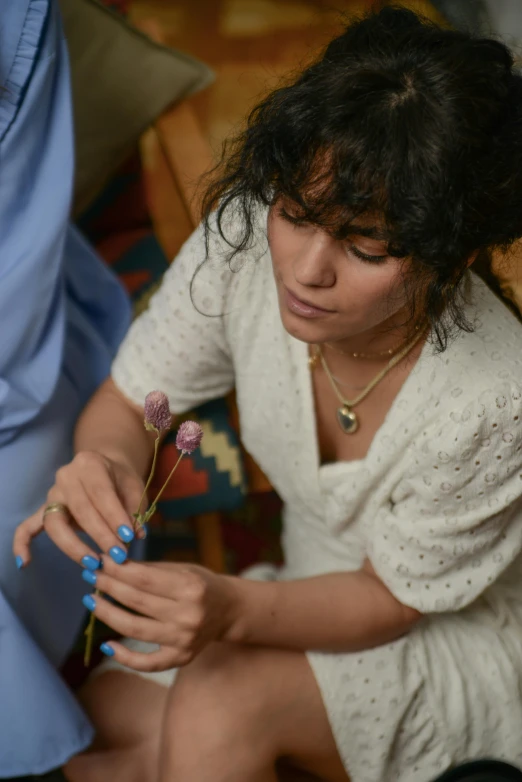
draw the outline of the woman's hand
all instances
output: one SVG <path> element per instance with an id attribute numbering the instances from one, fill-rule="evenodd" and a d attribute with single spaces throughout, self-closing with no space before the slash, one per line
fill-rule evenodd
<path id="1" fill-rule="evenodd" d="M 79 528 L 89 535 L 102 551 L 110 553 L 116 561 L 123 562 L 126 558 L 126 549 L 120 542 L 128 543 L 134 536 L 132 514 L 137 511 L 144 487 L 141 477 L 121 458 L 111 458 L 96 452 L 84 451 L 78 453 L 71 463 L 59 469 L 56 475 L 56 482 L 48 494 L 46 503 L 34 514 L 18 526 L 13 540 L 13 552 L 19 563 L 26 565 L 30 560 L 30 541 L 44 530 L 53 541 L 67 556 L 93 570 L 99 566 L 99 556 L 75 534 Z M 70 513 L 53 512 L 43 516 L 45 508 L 50 503 L 63 504 Z"/>
<path id="2" fill-rule="evenodd" d="M 96 617 L 124 636 L 159 645 L 159 650 L 146 654 L 132 651 L 121 644 L 111 641 L 107 652 L 113 651 L 115 659 L 128 667 L 141 671 L 159 671 L 188 664 L 201 651 L 213 641 L 225 640 L 236 618 L 237 606 L 235 583 L 238 579 L 213 573 L 202 567 L 189 564 L 127 562 L 123 567 L 114 564 L 110 558 L 103 556 L 103 569 L 93 573 L 85 573 L 84 577 L 105 595 L 115 599 L 123 607 L 117 606 L 98 595 L 89 595 L 83 602 L 94 611 Z M 136 615 L 124 609 L 131 609 Z"/>

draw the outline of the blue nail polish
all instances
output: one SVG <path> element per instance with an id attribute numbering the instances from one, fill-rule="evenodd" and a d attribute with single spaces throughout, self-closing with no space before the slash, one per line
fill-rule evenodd
<path id="1" fill-rule="evenodd" d="M 23 568 L 24 564 L 22 557 L 18 555 L 15 560 L 16 566 L 19 570 Z"/>
<path id="2" fill-rule="evenodd" d="M 117 531 L 120 538 L 124 543 L 129 543 L 133 540 L 135 536 L 133 530 L 129 526 L 125 525 L 120 525 Z"/>
<path id="3" fill-rule="evenodd" d="M 103 654 L 104 654 L 109 657 L 113 657 L 115 655 L 115 651 L 114 650 L 109 644 L 104 642 L 99 647 Z"/>
<path id="4" fill-rule="evenodd" d="M 86 569 L 85 568 L 82 572 L 82 579 L 91 585 L 96 585 L 97 579 L 96 573 Z"/>
<path id="5" fill-rule="evenodd" d="M 113 546 L 108 552 L 111 557 L 116 564 L 122 564 L 127 558 L 127 553 L 121 548 L 117 546 Z"/>
<path id="6" fill-rule="evenodd" d="M 92 571 L 97 570 L 100 566 L 100 561 L 94 557 L 89 555 L 85 555 L 81 560 L 81 564 L 86 568 Z"/>
<path id="7" fill-rule="evenodd" d="M 85 595 L 82 599 L 83 604 L 89 611 L 93 611 L 96 607 L 96 603 L 94 599 L 91 595 Z"/>

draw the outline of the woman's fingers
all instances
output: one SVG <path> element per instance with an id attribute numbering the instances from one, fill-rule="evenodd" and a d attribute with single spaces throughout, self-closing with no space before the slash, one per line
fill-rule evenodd
<path id="1" fill-rule="evenodd" d="M 43 521 L 43 527 L 49 537 L 59 549 L 63 551 L 68 557 L 82 565 L 92 570 L 97 569 L 101 563 L 98 554 L 79 538 L 72 526 L 72 520 L 70 515 L 66 512 L 55 511 L 47 515 Z"/>
<path id="2" fill-rule="evenodd" d="M 136 476 L 127 479 L 125 486 L 117 485 L 115 471 L 107 464 L 103 458 L 95 454 L 82 454 L 86 462 L 86 469 L 82 464 L 81 481 L 85 491 L 99 515 L 120 541 L 122 540 L 121 530 L 123 526 L 132 532 L 134 522 L 131 511 L 129 513 L 117 491 L 124 489 L 126 494 L 131 493 L 135 512 L 140 499 L 136 499 L 139 491 L 139 483 Z M 123 539 L 126 543 L 130 542 L 129 533 L 125 533 Z"/>
<path id="3" fill-rule="evenodd" d="M 119 499 L 109 465 L 102 455 L 88 452 L 82 452 L 76 456 L 72 464 L 59 471 L 56 477 L 56 486 L 65 498 L 66 504 L 80 527 L 88 533 L 103 551 L 109 552 L 113 547 L 119 548 L 122 553 L 119 557 L 120 563 L 126 559 L 125 551 L 121 546 L 122 541 L 128 544 L 134 536 L 131 519 Z"/>
<path id="4" fill-rule="evenodd" d="M 130 473 L 119 465 L 115 467 L 115 476 L 118 489 L 118 493 L 122 504 L 128 517 L 132 518 L 134 513 L 140 509 L 142 513 L 147 509 L 148 505 L 147 496 L 143 494 L 144 484 L 138 480 L 136 475 Z"/>
<path id="5" fill-rule="evenodd" d="M 30 546 L 32 539 L 43 531 L 43 515 L 44 505 L 31 516 L 18 526 L 15 532 L 13 540 L 13 551 L 18 567 L 22 567 L 28 564 L 31 560 Z"/>
<path id="6" fill-rule="evenodd" d="M 153 652 L 145 653 L 134 651 L 128 648 L 124 645 L 115 641 L 111 641 L 101 645 L 101 649 L 106 655 L 120 663 L 134 670 L 144 672 L 155 672 L 162 671 L 187 664 L 191 660 L 171 647 L 160 647 Z"/>
<path id="7" fill-rule="evenodd" d="M 13 539 L 13 553 L 19 567 L 26 566 L 31 560 L 30 546 L 32 539 L 45 530 L 50 539 L 70 558 L 91 569 L 97 569 L 101 563 L 98 555 L 82 541 L 74 531 L 72 519 L 68 513 L 56 510 L 44 517 L 44 512 L 49 502 L 40 507 L 38 511 L 18 526 Z M 59 502 L 56 498 L 51 502 Z"/>
<path id="8" fill-rule="evenodd" d="M 117 578 L 115 578 L 104 571 L 100 571 L 85 578 L 85 580 L 94 585 L 103 593 L 111 597 L 127 608 L 147 617 L 163 622 L 167 622 L 172 619 L 174 605 L 172 600 L 163 597 L 159 597 L 142 591 Z M 119 573 L 128 567 L 128 565 L 124 568 L 117 568 Z M 113 568 L 118 567 L 113 564 Z"/>
<path id="9" fill-rule="evenodd" d="M 121 551 L 120 562 L 125 561 L 127 555 L 125 547 L 121 546 L 121 541 L 111 530 L 95 508 L 83 485 L 76 475 L 71 475 L 64 488 L 60 489 L 58 483 L 50 491 L 48 495 L 48 503 L 60 502 L 65 505 L 70 515 L 78 527 L 89 535 L 102 551 L 109 552 L 115 547 Z M 46 529 L 53 538 L 54 542 L 69 556 L 79 561 L 77 556 L 72 556 L 70 548 L 64 548 L 65 545 L 74 545 L 69 535 L 71 524 L 63 524 L 64 519 L 69 518 L 63 514 L 54 513 L 47 516 L 44 523 Z M 79 553 L 80 549 L 76 542 L 74 549 Z M 85 546 L 76 535 L 76 539 L 84 548 Z M 64 546 L 61 545 L 62 535 Z M 54 532 L 58 526 L 58 533 Z"/>
<path id="10" fill-rule="evenodd" d="M 174 645 L 176 641 L 171 635 L 171 628 L 164 623 L 152 619 L 134 615 L 125 610 L 114 605 L 106 600 L 100 594 L 94 595 L 85 595 L 83 604 L 94 613 L 96 617 L 122 635 L 130 637 L 137 640 L 160 644 Z"/>
<path id="11" fill-rule="evenodd" d="M 144 485 L 136 480 L 136 476 L 130 474 L 123 468 L 116 466 L 116 472 L 118 491 L 121 501 L 128 515 L 132 520 L 132 526 L 135 532 L 137 538 L 142 539 L 146 537 L 146 527 L 137 525 L 134 519 L 134 514 L 138 512 L 144 513 L 148 506 L 148 499 L 146 494 L 143 493 Z"/>
<path id="12" fill-rule="evenodd" d="M 126 544 L 131 542 L 135 534 L 133 518 L 129 508 L 134 506 L 134 512 L 138 510 L 143 489 L 141 478 L 124 465 L 108 460 L 101 454 L 90 452 L 80 452 L 71 463 L 60 468 L 56 475 L 56 483 L 48 495 L 48 503 L 64 504 L 68 512 L 51 512 L 43 519 L 44 506 L 18 527 L 13 543 L 13 550 L 19 567 L 30 561 L 30 543 L 32 538 L 44 529 L 56 545 L 70 558 L 88 567 L 99 567 L 99 559 L 95 552 L 75 534 L 73 526 L 77 525 L 82 530 L 98 545 L 101 550 L 108 553 L 116 563 L 121 564 L 128 558 Z"/>
<path id="13" fill-rule="evenodd" d="M 132 561 L 128 561 L 123 569 L 118 567 L 106 557 L 102 557 L 104 572 L 118 580 L 135 588 L 141 592 L 175 601 L 179 599 L 181 595 L 194 579 L 193 575 L 186 566 L 172 564 L 168 567 L 162 567 L 160 563 L 144 563 Z"/>

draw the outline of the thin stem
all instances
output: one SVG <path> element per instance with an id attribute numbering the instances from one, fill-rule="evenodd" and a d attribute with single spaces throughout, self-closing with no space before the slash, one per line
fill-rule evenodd
<path id="1" fill-rule="evenodd" d="M 151 517 L 155 510 L 158 502 L 160 498 L 171 478 L 173 474 L 177 468 L 184 454 L 182 451 L 176 463 L 172 469 L 152 504 L 148 512 Z"/>
<path id="2" fill-rule="evenodd" d="M 89 666 L 91 657 L 93 641 L 94 627 L 96 619 L 95 615 L 92 612 L 91 615 L 90 620 L 87 628 L 85 632 L 86 638 L 86 644 L 84 656 L 84 664 L 86 667 Z M 95 597 L 101 594 L 99 589 L 95 589 Z"/>
<path id="3" fill-rule="evenodd" d="M 139 524 L 143 523 L 140 518 L 141 516 L 141 507 L 154 475 L 159 447 L 160 437 L 159 432 L 154 444 L 154 454 L 150 473 L 139 504 L 136 516 Z M 87 628 L 85 632 L 86 638 L 86 644 L 84 658 L 84 662 L 85 666 L 89 666 L 91 657 L 93 641 L 94 629 L 96 619 L 94 614 L 92 614 Z M 184 455 L 182 451 L 177 461 L 152 504 L 145 514 L 144 519 L 146 522 L 152 516 L 155 511 L 157 503 Z M 95 597 L 101 594 L 100 590 L 95 589 Z"/>
<path id="4" fill-rule="evenodd" d="M 155 471 L 159 447 L 160 439 L 160 434 L 159 431 L 154 443 L 154 451 L 152 463 L 150 472 L 145 486 L 140 500 L 137 512 L 137 516 L 141 516 L 141 508 L 154 475 Z"/>

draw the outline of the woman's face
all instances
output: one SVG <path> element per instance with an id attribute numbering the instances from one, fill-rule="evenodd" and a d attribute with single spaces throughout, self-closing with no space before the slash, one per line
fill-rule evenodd
<path id="1" fill-rule="evenodd" d="M 268 221 L 268 238 L 277 288 L 282 321 L 286 330 L 297 339 L 309 343 L 322 343 L 352 338 L 364 334 L 387 322 L 391 325 L 406 303 L 403 281 L 402 260 L 387 255 L 387 244 L 378 226 L 363 217 L 358 221 L 357 232 L 342 241 L 333 238 L 321 229 L 309 224 L 294 224 L 287 219 L 297 213 L 290 203 L 281 198 L 270 210 Z"/>

